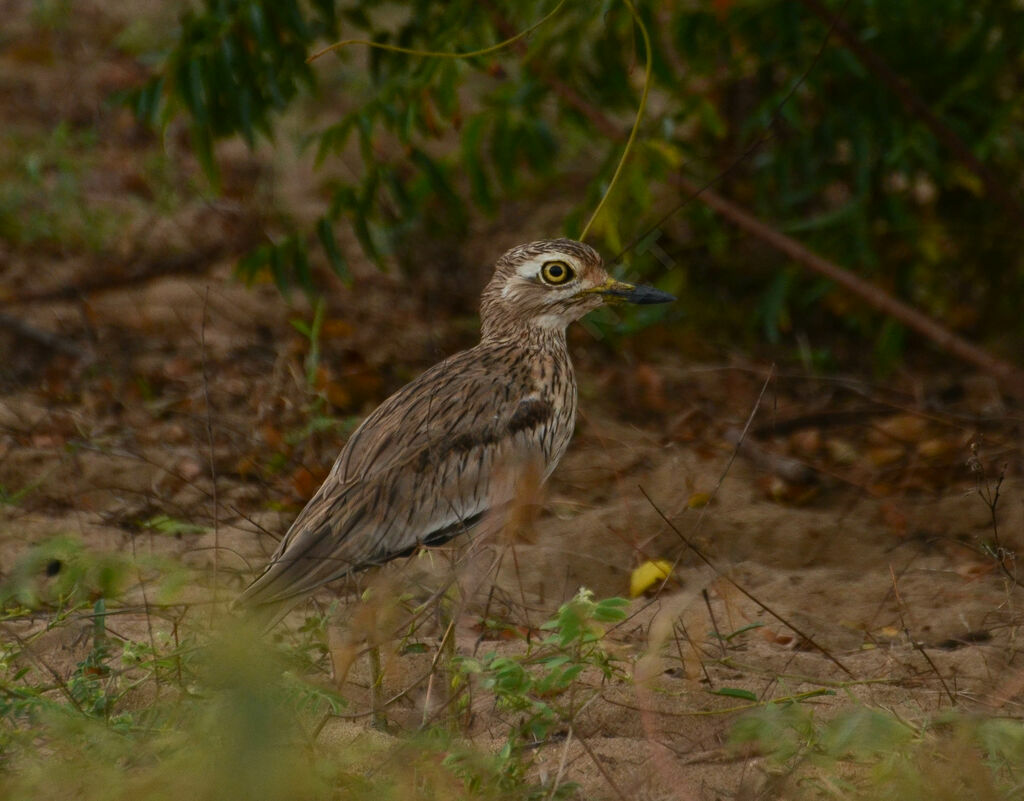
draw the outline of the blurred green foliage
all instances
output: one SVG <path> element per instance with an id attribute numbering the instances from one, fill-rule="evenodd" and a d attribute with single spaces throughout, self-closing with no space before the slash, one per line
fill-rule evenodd
<path id="1" fill-rule="evenodd" d="M 621 181 L 593 230 L 607 251 L 619 252 L 680 203 L 683 208 L 631 255 L 636 268 L 694 299 L 693 314 L 731 319 L 776 341 L 794 329 L 840 317 L 854 334 L 872 339 L 879 363 L 898 358 L 904 339 L 822 280 L 803 277 L 791 264 L 739 239 L 729 225 L 672 188 L 672 176 L 683 171 L 699 181 L 716 181 L 720 190 L 820 252 L 961 329 L 982 334 L 1021 332 L 1021 221 L 985 193 L 983 184 L 800 0 L 717 0 L 669 5 L 638 4 L 653 40 L 653 77 L 647 115 Z M 454 53 L 488 47 L 535 23 L 555 7 L 555 2 L 395 2 L 383 6 L 327 0 L 205 0 L 201 9 L 183 16 L 180 36 L 159 73 L 132 97 L 137 113 L 153 123 L 188 115 L 194 147 L 211 178 L 216 176 L 215 139 L 238 134 L 250 142 L 273 135 L 276 116 L 321 77 L 329 88 L 318 100 L 336 117 L 307 135 L 318 162 L 345 157 L 349 178 L 324 181 L 331 197 L 314 231 L 296 230 L 241 261 L 243 276 L 269 270 L 281 286 L 310 283 L 312 246 L 336 272 L 345 272 L 345 258 L 333 232 L 341 221 L 350 226 L 367 255 L 380 261 L 413 232 L 457 238 L 473 213 L 493 214 L 508 200 L 565 197 L 564 233 L 575 235 L 607 186 L 639 99 L 644 53 L 634 20 L 621 0 L 571 1 L 530 36 L 498 52 L 463 60 L 421 57 L 352 44 L 309 66 L 305 57 L 340 37 Z M 1024 122 L 1024 6 L 999 0 L 860 0 L 856 3 L 827 0 L 858 38 L 886 62 L 1014 193 L 1023 184 Z"/>
<path id="2" fill-rule="evenodd" d="M 94 207 L 88 203 L 82 185 L 84 175 L 95 160 L 96 139 L 93 131 L 77 132 L 66 122 L 60 122 L 44 137 L 15 130 L 0 132 L 0 240 L 19 245 L 56 249 L 67 247 L 98 252 L 110 243 L 119 221 L 108 209 Z"/>
<path id="3" fill-rule="evenodd" d="M 318 721 L 342 708 L 337 695 L 299 679 L 288 669 L 292 655 L 275 652 L 261 637 L 237 623 L 201 645 L 191 640 L 160 654 L 97 630 L 90 652 L 59 691 L 46 685 L 53 679 L 29 666 L 30 644 L 0 641 L 0 797 L 7 799 L 125 799 L 153 801 L 187 798 L 214 801 L 229 798 L 277 800 L 342 799 L 381 801 L 411 799 L 519 799 L 550 797 L 546 788 L 524 782 L 509 782 L 506 763 L 437 728 L 397 739 L 368 733 L 321 731 Z"/>
<path id="4" fill-rule="evenodd" d="M 70 593 L 61 593 L 68 604 L 44 625 L 31 628 L 32 611 L 8 603 L 1 616 L 22 633 L 0 640 L 0 798 L 161 799 L 385 799 L 553 799 L 575 796 L 572 782 L 556 783 L 531 769 L 538 752 L 517 740 L 527 729 L 545 734 L 557 722 L 571 722 L 584 697 L 598 691 L 579 682 L 584 667 L 621 679 L 600 643 L 605 627 L 624 618 L 624 599 L 597 600 L 583 590 L 542 628 L 549 634 L 526 658 L 509 660 L 529 678 L 513 685 L 491 656 L 479 662 L 479 673 L 496 700 L 529 718 L 514 728 L 506 748 L 491 754 L 455 731 L 437 725 L 395 736 L 365 731 L 362 723 L 351 723 L 347 703 L 329 683 L 316 683 L 312 659 L 325 658 L 315 642 L 323 636 L 322 622 L 308 621 L 299 636 L 275 644 L 237 617 L 227 617 L 219 628 L 192 628 L 179 617 L 173 628 L 155 615 L 130 638 L 126 614 L 133 610 L 112 597 L 70 606 Z M 89 553 L 66 538 L 57 538 L 19 566 L 18 574 L 44 573 L 54 554 L 83 566 L 75 576 L 91 575 Z M 80 658 L 64 679 L 41 643 L 57 631 L 70 637 Z M 111 556 L 92 553 L 91 560 L 100 570 Z M 452 689 L 465 693 L 466 682 Z"/>
<path id="5" fill-rule="evenodd" d="M 731 742 L 745 752 L 754 747 L 767 758 L 770 773 L 775 777 L 772 797 L 858 799 L 1012 799 L 1020 795 L 1019 767 L 1024 756 L 1024 726 L 1019 719 L 975 716 L 953 711 L 944 712 L 917 724 L 879 708 L 851 705 L 826 720 L 816 718 L 812 705 L 773 702 L 737 720 L 732 729 Z"/>

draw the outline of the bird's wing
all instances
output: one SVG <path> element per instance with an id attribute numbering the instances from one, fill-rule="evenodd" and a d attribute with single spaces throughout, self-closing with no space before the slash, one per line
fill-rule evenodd
<path id="1" fill-rule="evenodd" d="M 551 397 L 539 397 L 515 366 L 488 359 L 488 354 L 468 351 L 436 365 L 383 403 L 353 434 L 323 485 L 294 522 L 265 572 L 243 593 L 238 602 L 249 605 L 279 604 L 288 599 L 298 600 L 335 578 L 408 553 L 419 544 L 438 542 L 468 530 L 491 507 L 514 498 L 516 473 L 530 463 L 544 471 L 559 456 L 573 424 Z"/>

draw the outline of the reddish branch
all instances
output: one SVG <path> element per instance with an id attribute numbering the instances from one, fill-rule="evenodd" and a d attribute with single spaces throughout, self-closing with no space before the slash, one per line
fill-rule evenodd
<path id="1" fill-rule="evenodd" d="M 213 262 L 231 252 L 227 245 L 219 244 L 183 253 L 167 255 L 156 259 L 111 272 L 88 277 L 79 283 L 41 290 L 30 291 L 0 299 L 0 307 L 30 305 L 74 300 L 93 293 L 127 288 L 172 275 L 191 274 L 207 268 Z M 253 237 L 247 236 L 239 247 L 249 247 Z M 237 243 L 230 243 L 234 248 Z"/>
<path id="2" fill-rule="evenodd" d="M 876 286 L 808 249 L 795 240 L 773 228 L 739 206 L 727 200 L 708 188 L 703 188 L 684 176 L 677 176 L 676 183 L 683 191 L 692 195 L 746 232 L 786 255 L 804 267 L 835 282 L 866 302 L 904 325 L 931 340 L 942 349 L 960 359 L 973 365 L 1003 381 L 1007 389 L 1019 398 L 1024 399 L 1024 371 L 962 338 L 927 315 L 898 299 Z"/>
<path id="3" fill-rule="evenodd" d="M 748 233 L 791 258 L 794 262 L 843 286 L 869 305 L 929 339 L 943 350 L 999 379 L 1014 396 L 1024 400 L 1024 371 L 962 338 L 932 318 L 849 271 L 815 253 L 708 188 L 699 186 L 681 174 L 676 180 L 681 189 Z M 910 89 L 878 56 L 862 45 L 846 24 L 814 0 L 801 0 L 815 11 L 819 10 L 848 47 L 890 85 L 911 111 L 921 117 L 953 152 L 984 181 L 987 190 L 1009 209 L 1024 216 L 1018 203 L 964 144 Z M 530 60 L 527 66 L 568 105 L 581 113 L 602 133 L 612 139 L 625 140 L 626 134 L 620 126 L 600 109 L 595 107 L 558 79 L 545 73 L 536 60 Z M 496 15 L 497 26 L 500 30 L 508 24 Z M 520 41 L 520 53 L 524 52 L 527 46 Z"/>
<path id="4" fill-rule="evenodd" d="M 74 343 L 54 333 L 38 329 L 15 317 L 0 312 L 0 329 L 6 329 L 20 339 L 33 342 L 47 349 L 76 358 L 85 358 L 86 352 Z"/>

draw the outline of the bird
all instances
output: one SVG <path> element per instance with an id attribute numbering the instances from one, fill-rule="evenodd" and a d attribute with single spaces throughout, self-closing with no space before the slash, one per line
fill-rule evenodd
<path id="1" fill-rule="evenodd" d="M 581 242 L 564 238 L 537 241 L 511 248 L 498 259 L 480 300 L 480 343 L 434 365 L 381 403 L 350 436 L 321 486 L 293 522 L 260 575 L 237 598 L 234 606 L 260 614 L 269 628 L 320 587 L 468 532 L 489 514 L 515 501 L 517 481 L 529 472 L 545 481 L 565 453 L 576 423 L 577 385 L 566 339 L 567 326 L 605 303 L 660 304 L 676 300 L 672 295 L 652 287 L 626 283 L 612 278 L 597 250 Z"/>

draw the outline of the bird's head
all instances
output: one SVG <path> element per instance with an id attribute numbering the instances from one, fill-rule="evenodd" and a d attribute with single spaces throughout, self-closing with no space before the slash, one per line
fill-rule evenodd
<path id="1" fill-rule="evenodd" d="M 571 323 L 603 304 L 615 303 L 653 304 L 674 301 L 674 296 L 651 287 L 634 285 L 615 280 L 609 275 L 599 254 L 588 245 L 569 239 L 540 240 L 513 248 L 497 260 L 494 275 L 483 292 L 481 306 L 482 335 L 486 337 L 514 336 L 524 329 L 546 329 L 562 331 Z"/>

